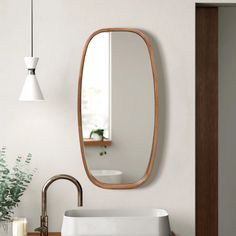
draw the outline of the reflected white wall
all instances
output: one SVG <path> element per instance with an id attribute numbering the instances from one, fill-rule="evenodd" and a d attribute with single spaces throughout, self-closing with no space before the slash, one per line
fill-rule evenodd
<path id="1" fill-rule="evenodd" d="M 236 144 L 236 140 L 235 136 L 236 132 L 236 127 L 235 123 L 236 119 L 236 68 L 235 64 L 236 60 L 236 7 L 221 7 L 219 10 L 219 235 L 222 236 L 235 235 L 235 230 L 236 220 L 235 215 L 236 205 L 235 201 L 236 197 L 236 154 L 235 150 Z"/>

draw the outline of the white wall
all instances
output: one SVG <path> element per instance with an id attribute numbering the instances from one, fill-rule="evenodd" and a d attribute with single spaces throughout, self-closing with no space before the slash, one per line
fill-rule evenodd
<path id="1" fill-rule="evenodd" d="M 236 141 L 235 137 L 236 129 L 235 123 L 236 117 L 235 100 L 236 102 L 236 70 L 235 66 L 236 56 L 236 49 L 235 45 L 236 39 L 236 32 L 235 28 L 236 16 L 236 7 L 229 8 L 227 7 L 222 7 L 219 11 L 219 235 L 222 236 L 235 234 L 235 227 L 236 223 L 235 212 L 236 186 L 235 178 L 236 160 L 236 156 L 235 151 Z"/>
<path id="2" fill-rule="evenodd" d="M 172 229 L 180 236 L 193 236 L 195 231 L 195 137 L 195 77 L 194 55 L 195 27 L 194 2 L 189 0 L 148 0 L 144 2 L 140 0 L 111 1 L 99 0 L 49 0 L 35 1 L 36 14 L 35 25 L 35 54 L 40 57 L 37 73 L 46 101 L 42 103 L 22 103 L 17 100 L 21 90 L 26 74 L 23 57 L 29 55 L 29 1 L 7 0 L 1 0 L 0 5 L 0 124 L 0 145 L 7 144 L 10 160 L 14 159 L 17 154 L 25 154 L 32 151 L 34 158 L 34 165 L 38 167 L 38 173 L 22 201 L 17 214 L 28 217 L 30 230 L 39 225 L 40 205 L 40 191 L 43 184 L 52 175 L 60 173 L 68 173 L 79 179 L 84 189 L 84 206 L 89 207 L 103 208 L 118 207 L 160 207 L 169 210 Z M 93 185 L 86 176 L 81 159 L 77 128 L 76 107 L 77 97 L 77 80 L 82 49 L 86 39 L 93 31 L 105 27 L 131 27 L 138 28 L 144 31 L 151 37 L 155 52 L 158 68 L 160 109 L 158 159 L 150 181 L 144 187 L 132 190 L 104 190 Z M 58 182 L 49 191 L 49 222 L 51 231 L 59 231 L 63 212 L 66 208 L 75 208 L 76 194 L 74 187 L 70 183 Z"/>

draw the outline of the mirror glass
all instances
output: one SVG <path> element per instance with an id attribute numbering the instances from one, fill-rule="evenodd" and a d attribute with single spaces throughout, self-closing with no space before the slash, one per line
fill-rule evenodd
<path id="1" fill-rule="evenodd" d="M 132 32 L 121 31 L 119 32 L 102 32 L 95 35 L 89 42 L 86 49 L 81 80 L 81 117 L 82 127 L 81 131 L 83 139 L 84 158 L 90 175 L 94 177 L 100 182 L 108 184 L 118 184 L 135 183 L 145 176 L 151 156 L 154 132 L 155 108 L 155 102 L 154 83 L 152 67 L 148 48 L 143 38 L 139 34 Z"/>

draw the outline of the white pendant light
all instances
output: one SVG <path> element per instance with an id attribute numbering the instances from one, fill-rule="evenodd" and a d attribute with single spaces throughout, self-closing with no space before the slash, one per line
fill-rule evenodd
<path id="1" fill-rule="evenodd" d="M 26 66 L 28 71 L 28 75 L 27 76 L 21 92 L 21 94 L 19 98 L 20 101 L 40 101 L 44 100 L 43 94 L 42 93 L 36 76 L 35 73 L 36 68 L 39 58 L 33 56 L 33 0 L 31 0 L 31 55 L 30 57 L 26 57 L 24 58 Z"/>

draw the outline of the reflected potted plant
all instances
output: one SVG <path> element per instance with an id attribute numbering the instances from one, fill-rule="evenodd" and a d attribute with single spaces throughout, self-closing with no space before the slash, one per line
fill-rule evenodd
<path id="1" fill-rule="evenodd" d="M 105 139 L 104 134 L 104 129 L 93 129 L 90 133 L 90 137 L 88 138 L 95 140 L 101 141 Z"/>
<path id="2" fill-rule="evenodd" d="M 0 236 L 12 236 L 12 224 L 13 220 L 14 210 L 20 202 L 20 200 L 31 181 L 34 173 L 35 173 L 36 169 L 30 170 L 29 168 L 30 162 L 31 164 L 32 155 L 29 153 L 25 159 L 19 156 L 17 157 L 13 168 L 9 168 L 6 162 L 6 147 L 2 147 L 0 151 Z"/>

